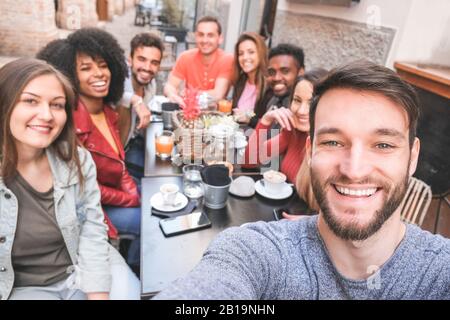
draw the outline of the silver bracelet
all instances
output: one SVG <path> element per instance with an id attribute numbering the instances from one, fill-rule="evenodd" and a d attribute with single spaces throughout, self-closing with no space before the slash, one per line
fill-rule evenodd
<path id="1" fill-rule="evenodd" d="M 139 99 L 133 104 L 132 105 L 133 108 L 137 108 L 135 107 L 142 103 L 144 102 L 142 98 L 143 97 L 139 97 Z"/>

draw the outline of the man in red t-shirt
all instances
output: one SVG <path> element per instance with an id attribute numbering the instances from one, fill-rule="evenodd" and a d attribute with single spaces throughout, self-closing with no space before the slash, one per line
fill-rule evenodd
<path id="1" fill-rule="evenodd" d="M 209 16 L 204 16 L 197 22 L 195 35 L 197 48 L 183 52 L 177 60 L 175 65 L 169 76 L 168 81 L 164 89 L 164 93 L 171 101 L 184 105 L 183 97 L 180 93 L 180 86 L 183 82 L 187 90 L 191 89 L 206 92 L 216 100 L 224 98 L 228 91 L 230 85 L 233 69 L 233 56 L 224 52 L 219 47 L 223 40 L 221 32 L 221 25 L 217 19 Z"/>

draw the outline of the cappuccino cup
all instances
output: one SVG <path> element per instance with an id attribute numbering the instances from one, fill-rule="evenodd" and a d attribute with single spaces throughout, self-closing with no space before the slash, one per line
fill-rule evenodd
<path id="1" fill-rule="evenodd" d="M 175 203 L 176 197 L 178 193 L 179 189 L 178 185 L 169 183 L 170 184 L 163 184 L 160 188 L 160 193 L 162 194 L 163 200 L 163 204 L 166 205 L 172 205 L 172 207 Z"/>
<path id="2" fill-rule="evenodd" d="M 268 193 L 272 194 L 276 194 L 282 191 L 284 185 L 286 180 L 286 175 L 280 172 L 273 170 L 268 170 L 270 171 L 266 171 L 263 175 L 264 181 L 264 188 Z"/>

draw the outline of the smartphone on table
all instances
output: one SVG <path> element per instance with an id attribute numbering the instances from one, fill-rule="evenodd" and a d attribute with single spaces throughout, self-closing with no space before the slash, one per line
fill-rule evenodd
<path id="1" fill-rule="evenodd" d="M 211 227 L 211 223 L 208 217 L 204 212 L 200 211 L 195 211 L 192 213 L 171 218 L 161 219 L 159 223 L 161 229 L 164 235 L 167 237 L 173 236 L 206 228 Z"/>

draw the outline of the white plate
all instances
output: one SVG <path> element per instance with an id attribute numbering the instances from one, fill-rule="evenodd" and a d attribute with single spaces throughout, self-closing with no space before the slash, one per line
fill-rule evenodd
<path id="1" fill-rule="evenodd" d="M 182 209 L 188 204 L 188 200 L 186 196 L 178 191 L 175 201 L 175 206 L 170 205 L 166 205 L 163 203 L 163 199 L 162 194 L 159 192 L 152 196 L 150 200 L 151 206 L 157 210 L 165 212 L 170 212 L 177 211 Z"/>
<path id="2" fill-rule="evenodd" d="M 261 182 L 261 180 L 258 180 L 255 184 L 255 191 L 263 197 L 275 200 L 279 200 L 287 198 L 291 196 L 293 192 L 293 189 L 289 184 L 285 183 L 284 184 L 281 191 L 280 192 L 276 194 L 268 193 L 264 187 Z"/>

